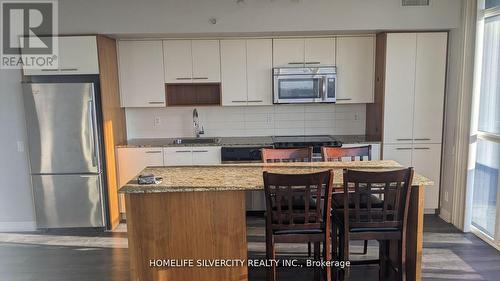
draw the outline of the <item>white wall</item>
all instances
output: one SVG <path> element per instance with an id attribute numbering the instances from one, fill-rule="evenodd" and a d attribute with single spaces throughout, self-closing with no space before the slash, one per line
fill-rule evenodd
<path id="1" fill-rule="evenodd" d="M 31 189 L 29 185 L 28 166 L 27 154 L 23 151 L 18 151 L 18 141 L 23 142 L 20 147 L 24 149 L 26 136 L 25 123 L 22 101 L 20 78 L 20 71 L 12 70 L 0 70 L 0 170 L 0 231 L 21 230 L 32 230 L 34 227 L 34 220 L 32 202 Z"/>
<path id="2" fill-rule="evenodd" d="M 401 7 L 401 0 L 246 0 L 238 5 L 235 0 L 149 0 L 145 1 L 129 0 L 59 0 L 60 22 L 60 33 L 88 33 L 99 32 L 119 35 L 142 34 L 148 33 L 155 34 L 223 33 L 228 32 L 241 33 L 299 31 L 337 31 L 394 29 L 398 30 L 433 29 L 445 29 L 454 28 L 459 25 L 460 0 L 432 0 L 429 7 Z M 217 18 L 217 24 L 211 25 L 208 20 L 212 17 Z"/>
<path id="3" fill-rule="evenodd" d="M 354 104 L 352 105 L 288 105 L 241 107 L 197 107 L 200 121 L 204 128 L 205 136 L 257 136 L 290 135 L 332 134 L 339 135 L 365 134 L 365 104 Z M 192 107 L 183 107 L 181 108 L 168 108 L 148 109 L 132 108 L 126 109 L 127 135 L 128 139 L 145 138 L 193 137 Z M 155 118 L 160 117 L 160 123 L 155 125 Z"/>
<path id="4" fill-rule="evenodd" d="M 236 0 L 150 0 L 146 1 L 126 0 L 59 0 L 59 32 L 65 34 L 78 34 L 87 33 L 113 34 L 119 37 L 141 37 L 157 35 L 188 36 L 203 33 L 225 35 L 232 34 L 249 35 L 253 34 L 330 33 L 361 31 L 441 29 L 454 29 L 460 26 L 460 9 L 462 1 L 456 0 L 432 0 L 430 7 L 402 7 L 399 0 L 247 0 L 242 4 L 236 4 Z M 25 152 L 17 152 L 17 140 L 25 141 L 23 110 L 20 98 L 20 72 L 11 70 L 0 70 L 0 127 L 2 134 L 0 141 L 0 153 L 1 158 L 0 175 L 2 181 L 0 185 L 0 225 L 14 229 L 25 229 L 34 221 L 29 183 L 27 157 Z M 219 22 L 215 25 L 209 24 L 210 17 L 215 17 Z M 455 93 L 448 91 L 448 100 L 455 98 Z M 450 73 L 458 73 L 457 68 Z"/>

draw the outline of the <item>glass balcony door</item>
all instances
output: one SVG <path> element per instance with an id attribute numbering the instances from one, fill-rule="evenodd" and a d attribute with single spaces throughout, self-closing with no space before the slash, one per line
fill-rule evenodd
<path id="1" fill-rule="evenodd" d="M 488 242 L 500 247 L 500 182 L 499 178 L 500 164 L 500 1 L 487 1 L 479 1 L 480 14 L 477 31 L 476 59 L 474 100 L 472 114 L 469 166 L 469 188 L 472 198 L 470 222 L 472 231 Z"/>

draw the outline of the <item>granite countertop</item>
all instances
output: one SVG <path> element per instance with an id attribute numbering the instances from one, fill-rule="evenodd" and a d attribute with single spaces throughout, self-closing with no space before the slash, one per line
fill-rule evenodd
<path id="1" fill-rule="evenodd" d="M 365 170 L 374 170 L 379 171 L 395 169 L 403 167 L 398 163 L 391 160 L 386 160 L 382 161 L 368 161 L 334 162 L 290 163 L 267 163 L 229 164 L 198 166 L 154 167 L 148 167 L 141 172 L 141 174 L 153 174 L 157 177 L 163 177 L 162 183 L 151 185 L 139 185 L 136 178 L 132 180 L 119 190 L 122 193 L 153 193 L 176 192 L 215 191 L 240 191 L 263 190 L 263 185 L 262 172 L 267 171 L 277 173 L 309 173 L 333 169 L 335 174 L 334 177 L 334 186 L 339 187 L 343 186 L 342 177 L 342 169 L 347 168 Z M 431 186 L 435 183 L 421 175 L 415 173 L 413 181 L 413 185 Z"/>
<path id="2" fill-rule="evenodd" d="M 179 138 L 144 138 L 128 140 L 126 144 L 119 145 L 116 147 L 176 147 L 199 146 L 267 146 L 273 144 L 272 136 L 258 136 L 252 137 L 219 137 L 220 141 L 218 143 L 198 144 L 175 144 L 174 141 Z M 374 141 L 375 137 L 364 135 L 331 135 L 331 137 L 344 143 L 380 143 L 380 141 Z"/>

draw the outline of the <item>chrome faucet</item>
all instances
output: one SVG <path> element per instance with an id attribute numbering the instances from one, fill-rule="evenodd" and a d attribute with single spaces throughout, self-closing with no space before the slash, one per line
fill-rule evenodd
<path id="1" fill-rule="evenodd" d="M 204 130 L 202 125 L 200 130 L 200 124 L 198 114 L 198 112 L 196 108 L 194 108 L 193 113 L 193 122 L 194 132 L 197 139 L 198 137 L 199 139 L 200 135 L 204 134 Z"/>

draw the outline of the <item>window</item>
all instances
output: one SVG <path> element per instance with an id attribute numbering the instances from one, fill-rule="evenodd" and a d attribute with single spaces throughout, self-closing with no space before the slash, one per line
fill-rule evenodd
<path id="1" fill-rule="evenodd" d="M 471 226 L 472 231 L 487 241 L 500 246 L 500 206 L 498 202 L 500 198 L 500 182 L 499 178 L 500 164 L 500 0 L 479 1 L 479 7 L 484 7 L 478 23 L 478 38 L 476 47 L 478 51 L 476 58 L 477 63 L 474 98 L 472 125 L 469 163 L 470 183 L 472 191 Z"/>

